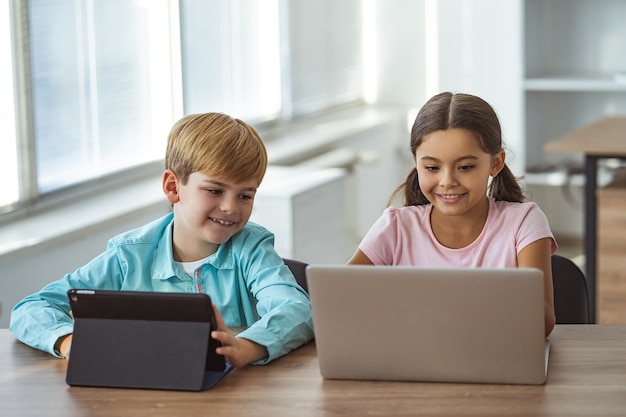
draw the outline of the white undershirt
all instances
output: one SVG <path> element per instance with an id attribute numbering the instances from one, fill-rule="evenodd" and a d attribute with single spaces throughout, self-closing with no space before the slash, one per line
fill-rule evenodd
<path id="1" fill-rule="evenodd" d="M 178 265 L 191 277 L 192 277 L 193 279 L 195 270 L 208 261 L 208 259 L 213 255 L 209 255 L 209 256 L 202 259 L 196 261 L 186 262 L 174 262 Z"/>

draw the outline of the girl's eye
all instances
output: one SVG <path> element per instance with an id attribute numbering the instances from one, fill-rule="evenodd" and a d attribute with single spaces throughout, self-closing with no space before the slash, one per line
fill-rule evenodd
<path id="1" fill-rule="evenodd" d="M 471 165 L 463 165 L 459 167 L 459 170 L 463 171 L 467 171 L 472 169 L 475 166 Z"/>
<path id="2" fill-rule="evenodd" d="M 434 166 L 425 166 L 424 168 L 428 171 L 432 172 L 436 172 L 438 169 L 438 167 Z"/>

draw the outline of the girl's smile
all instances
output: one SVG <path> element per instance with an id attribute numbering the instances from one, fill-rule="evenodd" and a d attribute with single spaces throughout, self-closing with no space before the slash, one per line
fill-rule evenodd
<path id="1" fill-rule="evenodd" d="M 465 193 L 463 194 L 436 194 L 434 195 L 438 198 L 442 200 L 441 201 L 447 204 L 455 203 L 461 200 L 461 199 L 468 194 Z"/>

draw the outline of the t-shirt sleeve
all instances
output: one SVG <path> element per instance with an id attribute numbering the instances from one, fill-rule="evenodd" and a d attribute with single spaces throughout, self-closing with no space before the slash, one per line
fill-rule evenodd
<path id="1" fill-rule="evenodd" d="M 532 203 L 529 208 L 519 228 L 517 238 L 517 252 L 518 254 L 528 245 L 538 240 L 545 238 L 551 238 L 551 254 L 554 254 L 558 248 L 558 246 L 551 230 L 546 216 L 540 208 L 536 204 Z"/>
<path id="2" fill-rule="evenodd" d="M 359 248 L 375 265 L 393 265 L 395 242 L 397 242 L 397 222 L 396 209 L 393 207 L 388 207 L 372 226 L 360 243 Z"/>

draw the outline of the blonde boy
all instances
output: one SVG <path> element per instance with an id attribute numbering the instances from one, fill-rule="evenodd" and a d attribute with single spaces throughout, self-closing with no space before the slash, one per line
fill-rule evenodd
<path id="1" fill-rule="evenodd" d="M 208 293 L 215 304 L 218 327 L 211 335 L 223 344 L 217 350 L 233 367 L 241 367 L 251 363 L 266 363 L 309 341 L 313 336 L 310 304 L 307 294 L 297 283 L 274 249 L 274 236 L 266 229 L 249 221 L 256 192 L 265 174 L 267 163 L 265 146 L 255 129 L 244 122 L 219 113 L 188 115 L 176 123 L 169 134 L 162 185 L 166 197 L 172 205 L 173 212 L 144 226 L 117 236 L 110 240 L 105 251 L 89 263 L 20 301 L 12 311 L 10 329 L 24 343 L 59 357 L 68 357 L 70 349 L 73 325 L 66 293 L 72 288 Z M 247 327 L 236 338 L 227 327 Z"/>

